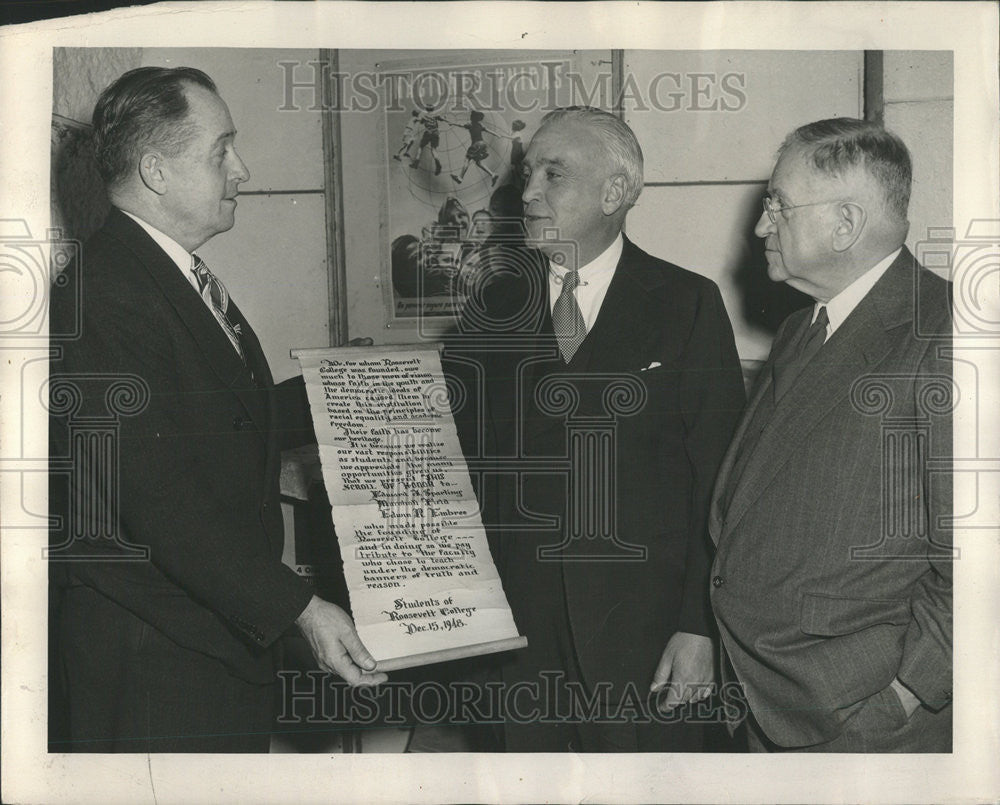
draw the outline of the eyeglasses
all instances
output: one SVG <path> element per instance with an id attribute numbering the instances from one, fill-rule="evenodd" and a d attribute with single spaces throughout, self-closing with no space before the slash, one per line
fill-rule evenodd
<path id="1" fill-rule="evenodd" d="M 770 196 L 763 197 L 763 208 L 769 219 L 772 224 L 776 224 L 776 214 L 783 211 L 800 208 L 840 202 L 832 200 L 805 204 L 785 206 L 775 206 L 773 201 Z"/>

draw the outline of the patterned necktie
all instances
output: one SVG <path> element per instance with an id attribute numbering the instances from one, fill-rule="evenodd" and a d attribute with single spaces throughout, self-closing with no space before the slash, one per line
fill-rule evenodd
<path id="1" fill-rule="evenodd" d="M 241 339 L 241 325 L 232 323 L 227 315 L 229 300 L 228 292 L 223 284 L 209 269 L 200 257 L 194 254 L 194 266 L 193 270 L 197 278 L 199 290 L 204 300 L 225 332 L 244 365 L 246 365 L 246 358 Z"/>
<path id="2" fill-rule="evenodd" d="M 826 329 L 829 321 L 826 307 L 821 306 L 815 320 L 805 332 L 795 349 L 791 351 L 785 360 L 776 360 L 773 365 L 774 395 L 775 402 L 781 399 L 795 381 L 802 370 L 825 343 L 826 335 Z"/>
<path id="3" fill-rule="evenodd" d="M 586 326 L 580 309 L 573 292 L 579 284 L 579 271 L 569 271 L 562 278 L 562 290 L 553 307 L 552 316 L 553 327 L 561 353 L 565 362 L 569 363 L 587 335 Z"/>

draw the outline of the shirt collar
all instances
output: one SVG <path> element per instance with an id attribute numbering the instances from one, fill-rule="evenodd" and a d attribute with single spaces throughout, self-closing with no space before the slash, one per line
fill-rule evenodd
<path id="1" fill-rule="evenodd" d="M 620 232 L 613 241 L 605 250 L 592 260 L 578 269 L 581 280 L 588 279 L 606 271 L 613 271 L 617 266 L 623 250 L 623 237 Z M 570 270 L 566 267 L 549 261 L 550 270 L 560 278 Z"/>
<path id="2" fill-rule="evenodd" d="M 187 280 L 197 288 L 197 281 L 193 274 L 194 262 L 194 256 L 172 238 L 150 224 L 126 210 L 121 210 L 143 228 L 150 236 L 166 253 L 182 272 Z"/>
<path id="3" fill-rule="evenodd" d="M 829 318 L 828 331 L 828 337 L 841 325 L 893 263 L 902 250 L 901 246 L 859 277 L 825 304 Z M 814 307 L 813 318 L 814 322 L 819 309 L 823 304 L 817 303 Z"/>

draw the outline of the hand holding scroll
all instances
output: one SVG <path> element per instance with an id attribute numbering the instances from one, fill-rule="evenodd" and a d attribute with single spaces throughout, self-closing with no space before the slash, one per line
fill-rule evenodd
<path id="1" fill-rule="evenodd" d="M 343 609 L 314 595 L 309 603 L 297 619 L 296 623 L 307 640 L 320 667 L 324 670 L 336 673 L 352 686 L 384 684 L 388 678 L 386 674 L 374 672 L 376 663 L 360 640 L 350 617 Z"/>

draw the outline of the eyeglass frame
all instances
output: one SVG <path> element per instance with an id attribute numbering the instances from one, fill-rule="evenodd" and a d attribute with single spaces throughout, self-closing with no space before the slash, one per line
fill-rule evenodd
<path id="1" fill-rule="evenodd" d="M 787 210 L 833 203 L 843 203 L 838 200 L 830 200 L 797 205 L 785 206 L 776 208 L 772 206 L 772 196 L 766 195 L 762 198 L 763 209 L 772 225 L 777 223 L 776 214 Z"/>

